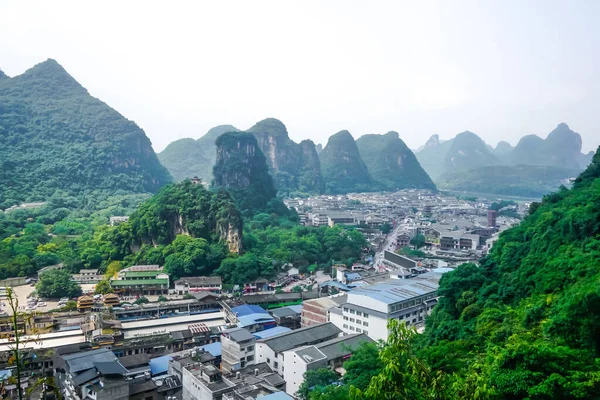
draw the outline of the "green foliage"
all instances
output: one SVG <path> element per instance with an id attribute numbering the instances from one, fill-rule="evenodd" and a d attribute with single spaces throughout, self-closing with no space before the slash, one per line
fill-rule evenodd
<path id="1" fill-rule="evenodd" d="M 121 190 L 131 193 L 154 192 L 161 186 L 172 181 L 169 173 L 159 162 L 145 133 L 133 122 L 128 120 L 101 101 L 93 97 L 54 60 L 48 60 L 13 78 L 0 80 L 0 209 L 27 201 L 42 201 L 48 199 L 58 189 L 62 189 L 73 195 L 96 190 L 114 192 Z"/>
<path id="2" fill-rule="evenodd" d="M 322 368 L 314 370 L 309 370 L 304 373 L 304 381 L 300 386 L 297 393 L 297 397 L 303 400 L 309 400 L 309 393 L 313 391 L 318 391 L 335 382 L 339 381 L 339 377 L 335 372 L 328 368 Z"/>
<path id="3" fill-rule="evenodd" d="M 430 177 L 421 166 L 413 153 L 399 137 L 398 132 L 388 132 L 386 135 L 380 135 L 370 134 L 361 136 L 356 142 L 361 158 L 364 162 L 372 179 L 381 190 L 396 191 L 394 190 L 409 188 L 430 189 L 435 190 L 435 186 Z"/>
<path id="4" fill-rule="evenodd" d="M 452 171 L 441 176 L 436 182 L 441 190 L 450 190 L 511 196 L 532 197 L 539 198 L 558 189 L 562 185 L 568 183 L 569 179 L 577 176 L 579 170 L 568 169 L 549 166 L 517 165 L 513 166 L 500 165 L 482 167 L 468 170 Z"/>
<path id="5" fill-rule="evenodd" d="M 245 216 L 251 216 L 265 209 L 267 205 L 276 195 L 276 190 L 272 178 L 269 173 L 267 163 L 264 155 L 260 149 L 256 140 L 252 134 L 243 132 L 226 133 L 218 137 L 216 141 L 217 149 L 217 161 L 213 168 L 214 182 L 214 187 L 227 189 L 235 200 L 237 206 Z"/>
<path id="6" fill-rule="evenodd" d="M 105 294 L 114 293 L 114 291 L 112 288 L 108 279 L 104 279 L 101 281 L 97 283 L 99 284 L 96 284 L 94 293 L 97 294 Z"/>
<path id="7" fill-rule="evenodd" d="M 392 231 L 393 228 L 391 224 L 389 223 L 385 223 L 381 225 L 380 229 L 382 233 L 387 235 L 388 234 Z"/>
<path id="8" fill-rule="evenodd" d="M 597 160 L 578 178 L 572 190 L 563 189 L 544 198 L 543 202 L 532 209 L 529 216 L 518 226 L 502 233 L 488 257 L 478 266 L 466 264 L 443 276 L 438 293 L 442 296 L 427 323 L 427 328 L 422 339 L 422 354 L 432 364 L 444 370 L 456 371 L 465 379 L 469 378 L 463 366 L 476 363 L 485 371 L 487 386 L 495 388 L 500 398 L 548 399 L 553 398 L 598 398 L 600 393 L 600 324 L 597 318 L 600 308 L 600 177 Z"/>
<path id="9" fill-rule="evenodd" d="M 166 302 L 169 300 L 166 297 L 161 295 L 161 296 L 158 297 L 157 301 L 160 302 Z"/>
<path id="10" fill-rule="evenodd" d="M 138 304 L 138 305 L 142 304 L 146 304 L 150 302 L 146 297 L 142 296 L 143 297 L 140 297 L 134 301 L 134 304 Z"/>
<path id="11" fill-rule="evenodd" d="M 347 131 L 340 131 L 329 138 L 327 145 L 319 154 L 322 175 L 325 182 L 326 192 L 331 194 L 354 192 L 366 192 L 376 190 L 365 164 L 361 158 L 358 148 L 351 134 Z"/>
<path id="12" fill-rule="evenodd" d="M 188 293 L 186 293 L 183 298 L 184 299 L 188 300 L 191 299 L 195 299 L 195 298 L 192 294 Z"/>
<path id="13" fill-rule="evenodd" d="M 207 183 L 211 182 L 213 177 L 212 172 L 212 168 L 216 160 L 216 149 L 215 140 L 222 134 L 228 132 L 235 132 L 240 130 L 230 125 L 221 125 L 210 129 L 204 136 L 196 140 L 188 138 L 177 140 L 169 144 L 158 156 L 161 163 L 165 166 L 176 181 L 192 178 L 197 176 Z"/>
<path id="14" fill-rule="evenodd" d="M 380 374 L 382 370 L 382 366 L 378 359 L 380 348 L 375 342 L 362 342 L 352 353 L 351 357 L 345 362 L 343 366 L 346 372 L 343 378 L 344 385 L 352 386 L 361 390 L 365 390 L 368 386 L 371 380 L 371 378 Z"/>
<path id="15" fill-rule="evenodd" d="M 39 276 L 39 280 L 36 286 L 37 294 L 40 296 L 54 299 L 64 297 L 71 297 L 81 295 L 81 289 L 78 284 L 72 281 L 70 273 L 68 271 L 61 269 L 51 269 L 46 271 Z"/>
<path id="16" fill-rule="evenodd" d="M 417 234 L 410 240 L 410 244 L 412 244 L 417 250 L 425 245 L 426 241 L 425 237 L 421 234 Z"/>

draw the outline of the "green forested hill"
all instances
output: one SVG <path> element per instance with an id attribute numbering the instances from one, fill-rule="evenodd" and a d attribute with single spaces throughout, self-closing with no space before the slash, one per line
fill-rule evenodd
<path id="1" fill-rule="evenodd" d="M 176 181 L 180 181 L 187 178 L 200 177 L 205 183 L 210 183 L 212 179 L 212 171 L 216 158 L 216 149 L 215 140 L 222 134 L 228 132 L 236 132 L 240 130 L 230 125 L 220 125 L 210 129 L 205 135 L 196 140 L 189 138 L 179 139 L 169 144 L 158 156 L 159 160 L 168 170 Z"/>
<path id="2" fill-rule="evenodd" d="M 577 170 L 545 166 L 521 165 L 511 166 L 503 165 L 488 166 L 466 171 L 455 171 L 442 175 L 438 180 L 438 187 L 442 190 L 464 191 L 468 192 L 539 198 L 558 189 L 562 185 L 568 186 L 570 178 L 574 178 L 581 172 Z"/>
<path id="3" fill-rule="evenodd" d="M 25 201 L 45 200 L 58 189 L 79 195 L 93 191 L 155 192 L 163 185 L 171 181 L 171 176 L 159 162 L 144 131 L 104 103 L 93 97 L 54 60 L 48 60 L 15 77 L 0 79 L 0 208 Z"/>
<path id="4" fill-rule="evenodd" d="M 502 233 L 489 255 L 480 265 L 466 264 L 441 277 L 439 293 L 442 297 L 428 320 L 423 340 L 422 352 L 434 368 L 461 373 L 468 368 L 477 368 L 486 378 L 488 387 L 493 387 L 499 399 L 600 399 L 600 151 L 590 166 L 576 180 L 571 190 L 563 190 L 545 197 L 541 204 L 533 204 L 528 217 L 518 226 Z"/>
<path id="5" fill-rule="evenodd" d="M 343 193 L 367 191 L 372 191 L 375 189 L 373 183 L 366 166 L 361 157 L 355 141 L 351 134 L 345 130 L 332 135 L 329 139 L 326 146 L 319 154 L 321 169 L 327 192 L 332 194 Z"/>
<path id="6" fill-rule="evenodd" d="M 410 188 L 429 189 L 435 190 L 435 186 L 431 179 L 423 169 L 412 152 L 400 138 L 398 132 L 389 132 L 384 135 L 369 134 L 361 136 L 356 142 L 360 155 L 366 166 L 371 177 L 382 190 L 394 191 L 400 189 Z"/>

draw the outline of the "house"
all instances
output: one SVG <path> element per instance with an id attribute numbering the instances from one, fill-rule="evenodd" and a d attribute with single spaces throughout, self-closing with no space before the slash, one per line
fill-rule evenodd
<path id="1" fill-rule="evenodd" d="M 330 321 L 347 334 L 363 333 L 374 340 L 387 340 L 388 336 L 387 324 L 389 319 L 397 319 L 404 322 L 408 325 L 422 325 L 427 315 L 429 315 L 438 298 L 437 292 L 442 274 L 451 270 L 447 268 L 439 268 L 433 271 L 421 274 L 409 279 L 391 279 L 383 282 L 354 289 L 347 294 L 347 302 L 330 311 Z"/>
<path id="2" fill-rule="evenodd" d="M 210 292 L 220 294 L 222 290 L 222 278 L 217 276 L 211 277 L 199 276 L 201 277 L 188 277 L 182 278 L 174 282 L 175 292 L 176 294 L 181 295 L 198 292 Z"/>
<path id="3" fill-rule="evenodd" d="M 256 337 L 247 330 L 243 328 L 234 328 L 223 331 L 221 335 L 221 346 L 222 370 L 227 373 L 241 369 L 247 366 L 255 364 L 255 347 Z"/>
<path id="4" fill-rule="evenodd" d="M 129 221 L 129 216 L 113 216 L 109 218 L 110 226 L 116 226 Z"/>
<path id="5" fill-rule="evenodd" d="M 338 337 L 342 331 L 333 324 L 328 322 L 320 325 L 314 325 L 299 329 L 262 339 L 256 340 L 256 363 L 266 363 L 275 371 L 283 376 L 283 352 L 302 346 L 313 345 Z"/>
<path id="6" fill-rule="evenodd" d="M 265 310 L 261 307 L 256 305 L 242 305 L 240 306 L 232 307 L 231 310 L 236 316 L 238 321 L 237 326 L 243 328 L 245 328 L 251 332 L 254 332 L 272 328 L 276 326 L 274 318 Z"/>
<path id="7" fill-rule="evenodd" d="M 305 346 L 290 350 L 283 353 L 284 366 L 283 371 L 283 377 L 286 382 L 286 392 L 291 395 L 295 396 L 300 386 L 304 381 L 304 374 L 309 370 L 313 370 L 323 368 L 329 368 L 333 370 L 340 368 L 343 364 L 351 355 L 354 350 L 364 342 L 373 342 L 370 338 L 364 334 L 352 334 L 350 335 L 338 337 L 315 345 Z"/>
<path id="8" fill-rule="evenodd" d="M 330 321 L 329 316 L 330 310 L 337 307 L 347 301 L 347 295 L 342 295 L 338 296 L 331 296 L 308 300 L 303 303 L 301 315 L 301 327 L 305 327 L 325 323 Z"/>
<path id="9" fill-rule="evenodd" d="M 417 267 L 417 262 L 407 257 L 388 251 L 384 251 L 384 256 L 382 260 L 383 265 L 384 265 L 393 271 L 398 270 L 404 270 L 409 271 Z"/>
<path id="10" fill-rule="evenodd" d="M 168 294 L 169 286 L 169 275 L 163 272 L 163 269 L 157 265 L 144 265 L 140 266 L 133 266 L 125 269 L 118 272 L 117 278 L 110 281 L 111 286 L 116 292 L 137 295 L 164 295 Z"/>
<path id="11" fill-rule="evenodd" d="M 99 282 L 104 279 L 104 275 L 99 275 L 97 269 L 81 269 L 78 274 L 72 274 L 72 280 L 80 284 L 95 284 Z"/>
<path id="12" fill-rule="evenodd" d="M 269 310 L 269 314 L 275 319 L 277 326 L 286 327 L 292 329 L 296 329 L 300 328 L 301 322 L 301 315 L 302 305 L 295 305 L 293 306 L 287 306 Z"/>
<path id="13" fill-rule="evenodd" d="M 397 243 L 398 247 L 402 248 L 407 247 L 410 245 L 410 241 L 411 239 L 409 235 L 405 233 L 404 233 L 397 235 Z"/>

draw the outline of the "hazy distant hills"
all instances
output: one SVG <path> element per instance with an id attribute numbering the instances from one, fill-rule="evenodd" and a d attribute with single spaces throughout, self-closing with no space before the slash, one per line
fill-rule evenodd
<path id="1" fill-rule="evenodd" d="M 463 132 L 451 140 L 442 143 L 436 134 L 416 153 L 417 158 L 439 187 L 443 189 L 512 195 L 537 196 L 554 190 L 584 169 L 591 161 L 593 153 L 581 154 L 582 143 L 580 135 L 569 128 L 567 124 L 561 123 L 544 139 L 536 135 L 525 135 L 514 148 L 508 142 L 501 142 L 494 148 L 488 145 L 478 136 L 471 132 Z"/>
<path id="2" fill-rule="evenodd" d="M 212 168 L 216 160 L 216 147 L 215 142 L 218 137 L 224 133 L 229 132 L 236 132 L 240 130 L 230 125 L 220 125 L 210 129 L 205 135 L 196 140 L 188 138 L 177 140 L 169 144 L 158 156 L 159 160 L 169 171 L 176 181 L 180 181 L 187 178 L 198 177 L 207 183 L 211 182 L 213 176 Z"/>
<path id="3" fill-rule="evenodd" d="M 93 97 L 54 60 L 48 59 L 12 79 L 0 72 L 0 207 L 28 201 L 45 200 L 59 189 L 74 195 L 82 195 L 95 191 L 153 192 L 172 179 L 169 173 L 160 163 L 152 148 L 150 140 L 138 126 L 101 101 Z"/>

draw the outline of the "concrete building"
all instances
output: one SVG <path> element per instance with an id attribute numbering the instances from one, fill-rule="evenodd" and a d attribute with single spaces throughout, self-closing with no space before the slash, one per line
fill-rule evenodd
<path id="1" fill-rule="evenodd" d="M 175 294 L 181 295 L 198 292 L 210 292 L 219 294 L 222 290 L 222 278 L 217 276 L 213 277 L 206 277 L 203 276 L 199 277 L 188 277 L 182 278 L 174 282 Z"/>
<path id="2" fill-rule="evenodd" d="M 448 250 L 452 250 L 475 251 L 479 245 L 480 237 L 479 235 L 469 234 L 461 230 L 454 231 L 446 232 L 442 233 L 440 239 L 440 249 L 448 251 Z"/>
<path id="3" fill-rule="evenodd" d="M 347 301 L 347 295 L 339 295 L 337 296 L 332 296 L 319 298 L 305 301 L 303 304 L 301 316 L 301 327 L 305 327 L 325 323 L 330 321 L 329 315 L 331 310 L 339 306 Z"/>
<path id="4" fill-rule="evenodd" d="M 111 287 L 117 292 L 122 293 L 142 295 L 163 295 L 168 294 L 169 286 L 169 275 L 163 272 L 163 269 L 157 265 L 144 265 L 142 266 L 133 266 L 125 269 L 118 272 L 116 279 L 111 279 Z"/>
<path id="5" fill-rule="evenodd" d="M 388 251 L 384 251 L 384 256 L 382 260 L 382 264 L 392 270 L 405 270 L 409 272 L 417 267 L 417 262 L 407 257 Z"/>
<path id="6" fill-rule="evenodd" d="M 440 268 L 439 269 L 419 275 L 409 279 L 392 279 L 384 282 L 355 289 L 348 293 L 347 302 L 339 307 L 331 310 L 330 315 L 330 321 L 347 334 L 364 333 L 374 340 L 387 340 L 388 336 L 387 324 L 389 319 L 397 319 L 404 322 L 408 325 L 423 325 L 426 316 L 430 314 L 433 307 L 437 302 L 437 291 L 441 275 L 451 269 Z"/>
<path id="7" fill-rule="evenodd" d="M 373 341 L 369 337 L 364 334 L 353 334 L 332 339 L 315 345 L 305 346 L 287 351 L 283 353 L 284 364 L 283 373 L 283 377 L 286 382 L 286 392 L 291 395 L 295 396 L 300 386 L 304 381 L 304 373 L 307 371 L 322 368 L 328 368 L 335 370 L 341 367 L 346 359 L 350 357 L 353 350 L 357 348 L 361 343 Z"/>
<path id="8" fill-rule="evenodd" d="M 243 328 L 234 328 L 223 331 L 221 337 L 221 346 L 222 368 L 223 372 L 228 373 L 244 368 L 247 366 L 255 364 L 255 347 L 256 337 L 247 330 Z"/>
<path id="9" fill-rule="evenodd" d="M 297 329 L 301 327 L 301 317 L 302 305 L 296 305 L 290 306 L 282 307 L 270 310 L 269 312 L 276 322 L 277 326 L 286 327 L 292 329 Z"/>
<path id="10" fill-rule="evenodd" d="M 261 307 L 256 305 L 242 305 L 240 306 L 232 307 L 231 310 L 235 315 L 238 321 L 237 326 L 241 328 L 245 328 L 251 332 L 255 332 L 275 327 L 276 325 L 274 318 L 265 310 Z"/>
<path id="11" fill-rule="evenodd" d="M 493 210 L 488 210 L 487 213 L 488 227 L 496 227 L 497 225 L 497 211 Z"/>
<path id="12" fill-rule="evenodd" d="M 284 359 L 283 352 L 302 346 L 317 344 L 338 337 L 342 330 L 331 323 L 324 323 L 326 324 L 315 325 L 303 328 L 256 341 L 256 359 L 258 363 L 266 363 L 275 371 L 283 376 L 284 370 L 283 365 Z"/>

